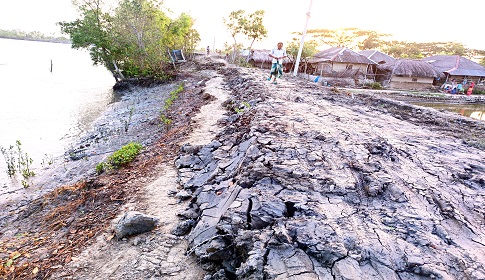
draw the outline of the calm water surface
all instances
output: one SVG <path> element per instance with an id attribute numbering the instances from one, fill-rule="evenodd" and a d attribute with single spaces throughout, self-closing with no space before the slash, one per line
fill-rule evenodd
<path id="1" fill-rule="evenodd" d="M 439 110 L 445 110 L 461 114 L 461 115 L 479 120 L 485 121 L 485 104 L 461 104 L 439 103 L 434 103 L 412 102 L 412 104 L 425 107 L 430 107 Z"/>
<path id="2" fill-rule="evenodd" d="M 73 143 L 75 138 L 88 129 L 92 123 L 115 98 L 112 88 L 115 82 L 111 74 L 103 66 L 93 66 L 88 52 L 71 49 L 71 45 L 4 39 L 0 39 L 0 146 L 7 148 L 18 140 L 22 143 L 22 148 L 34 161 L 34 167 L 39 165 L 45 159 L 59 157 Z M 2 154 L 0 154 L 0 193 L 11 183 L 6 174 L 6 164 Z"/>

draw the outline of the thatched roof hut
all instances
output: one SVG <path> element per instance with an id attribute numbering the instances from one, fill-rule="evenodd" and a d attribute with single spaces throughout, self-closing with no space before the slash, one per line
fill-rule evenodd
<path id="1" fill-rule="evenodd" d="M 376 63 L 364 56 L 346 47 L 333 47 L 326 50 L 319 52 L 309 59 L 310 67 L 313 74 L 322 76 L 333 77 L 361 79 L 365 80 L 367 75 L 372 72 L 369 65 L 375 65 Z"/>
<path id="2" fill-rule="evenodd" d="M 421 60 L 404 59 L 400 59 L 390 63 L 382 64 L 377 67 L 380 69 L 385 70 L 391 72 L 394 76 L 415 77 L 424 77 L 433 78 L 438 76 L 438 73 L 433 66 L 426 62 Z"/>
<path id="3" fill-rule="evenodd" d="M 465 78 L 469 82 L 474 81 L 479 84 L 480 80 L 485 80 L 485 67 L 477 63 L 463 57 L 456 55 L 437 55 L 432 57 L 423 58 L 422 60 L 427 62 L 435 68 L 443 77 L 447 77 L 448 79 L 452 77 L 456 79 L 461 83 Z"/>
<path id="4" fill-rule="evenodd" d="M 252 52 L 248 60 L 253 66 L 263 68 L 271 68 L 272 63 L 272 59 L 269 55 L 271 51 L 272 50 L 252 50 Z M 291 61 L 289 58 L 285 58 L 282 63 L 283 65 L 287 65 L 291 63 Z"/>
<path id="5" fill-rule="evenodd" d="M 397 60 L 395 58 L 388 55 L 377 50 L 364 50 L 359 52 L 359 54 L 361 54 L 365 56 L 369 59 L 373 61 L 377 64 L 391 63 Z"/>
<path id="6" fill-rule="evenodd" d="M 310 63 L 329 62 L 345 63 L 360 64 L 365 64 L 367 65 L 372 64 L 376 64 L 375 62 L 360 54 L 348 48 L 344 47 L 333 47 L 326 50 L 320 52 L 316 54 L 310 59 Z"/>
<path id="7" fill-rule="evenodd" d="M 419 89 L 431 87 L 433 83 L 434 78 L 438 76 L 439 74 L 432 65 L 422 60 L 400 59 L 390 63 L 381 64 L 376 67 L 381 71 L 389 73 L 388 78 L 390 87 L 394 88 L 411 89 Z"/>

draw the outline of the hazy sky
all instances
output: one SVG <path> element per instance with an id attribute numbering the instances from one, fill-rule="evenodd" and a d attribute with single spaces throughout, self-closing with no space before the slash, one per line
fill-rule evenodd
<path id="1" fill-rule="evenodd" d="M 485 10 L 485 0 L 462 0 L 451 5 L 446 1 L 422 0 L 389 1 L 379 0 L 356 1 L 356 0 L 343 1 L 314 0 L 308 25 L 308 29 L 321 28 L 357 27 L 361 29 L 393 34 L 395 39 L 416 42 L 449 41 L 462 43 L 467 47 L 485 50 L 485 37 L 483 33 L 483 24 L 482 15 Z M 224 42 L 233 42 L 224 27 L 222 18 L 227 17 L 231 11 L 242 9 L 249 13 L 259 10 L 266 10 L 264 23 L 270 35 L 264 42 L 255 43 L 256 48 L 273 48 L 278 41 L 287 42 L 291 37 L 290 32 L 303 31 L 310 0 L 165 0 L 165 6 L 173 10 L 173 18 L 186 11 L 196 19 L 195 27 L 201 35 L 201 46 L 213 46 L 215 40 L 215 48 L 222 48 Z M 40 31 L 47 34 L 58 32 L 59 28 L 54 24 L 59 21 L 68 21 L 76 19 L 77 13 L 69 0 L 0 0 L 0 29 L 18 29 L 26 31 Z"/>

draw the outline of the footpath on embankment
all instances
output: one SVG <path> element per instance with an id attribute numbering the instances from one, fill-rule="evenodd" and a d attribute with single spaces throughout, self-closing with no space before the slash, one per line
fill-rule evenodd
<path id="1" fill-rule="evenodd" d="M 201 108 L 198 116 L 191 117 L 191 129 L 176 141 L 168 159 L 153 166 L 156 171 L 142 180 L 138 167 L 132 166 L 133 180 L 118 180 L 123 187 L 134 185 L 138 188 L 137 197 L 125 201 L 115 214 L 132 209 L 160 217 L 162 223 L 153 231 L 120 240 L 113 238 L 108 226 L 98 231 L 86 246 L 77 249 L 51 273 L 53 279 L 206 279 L 485 279 L 485 144 L 483 140 L 485 124 L 451 113 L 411 105 L 370 92 L 353 93 L 286 76 L 276 86 L 266 81 L 266 71 L 211 64 L 211 69 L 199 68 L 193 70 L 206 73 L 201 93 L 213 96 L 214 107 Z M 91 188 L 104 189 L 108 184 L 102 187 L 92 183 Z M 105 217 L 110 224 L 114 217 Z"/>

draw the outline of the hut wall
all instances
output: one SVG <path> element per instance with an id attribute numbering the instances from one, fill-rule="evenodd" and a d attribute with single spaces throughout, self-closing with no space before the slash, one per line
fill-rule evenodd
<path id="1" fill-rule="evenodd" d="M 419 77 L 415 77 L 413 78 L 417 78 L 417 81 L 412 81 L 413 77 L 402 77 L 393 76 L 391 81 L 389 85 L 389 87 L 397 89 L 406 89 L 410 90 L 415 89 L 422 89 L 431 88 L 433 85 L 433 78 Z"/>
<path id="2" fill-rule="evenodd" d="M 364 73 L 368 72 L 367 71 L 367 64 L 358 64 L 346 63 L 342 63 L 334 62 L 333 65 L 333 71 L 339 72 L 347 70 L 347 66 L 350 65 L 352 65 L 352 70 L 356 70 L 359 69 Z"/>
<path id="3" fill-rule="evenodd" d="M 408 83 L 425 84 L 432 85 L 433 81 L 433 78 L 427 77 L 409 77 L 397 76 L 393 76 L 392 79 L 393 82 Z M 412 80 L 415 79 L 414 81 Z"/>
<path id="4" fill-rule="evenodd" d="M 364 73 L 367 73 L 367 66 L 368 65 L 364 64 L 340 63 L 336 62 L 331 63 L 327 62 L 323 63 L 318 63 L 315 68 L 315 71 L 313 71 L 313 74 L 318 75 L 323 74 L 321 75 L 330 74 L 333 72 L 343 72 L 347 70 L 347 65 L 352 65 L 352 70 L 359 70 Z"/>
<path id="5" fill-rule="evenodd" d="M 313 72 L 313 74 L 318 75 L 322 74 L 322 75 L 326 74 L 330 74 L 332 71 L 332 65 L 329 63 L 320 63 L 316 64 L 311 64 L 311 66 L 315 69 Z"/>

